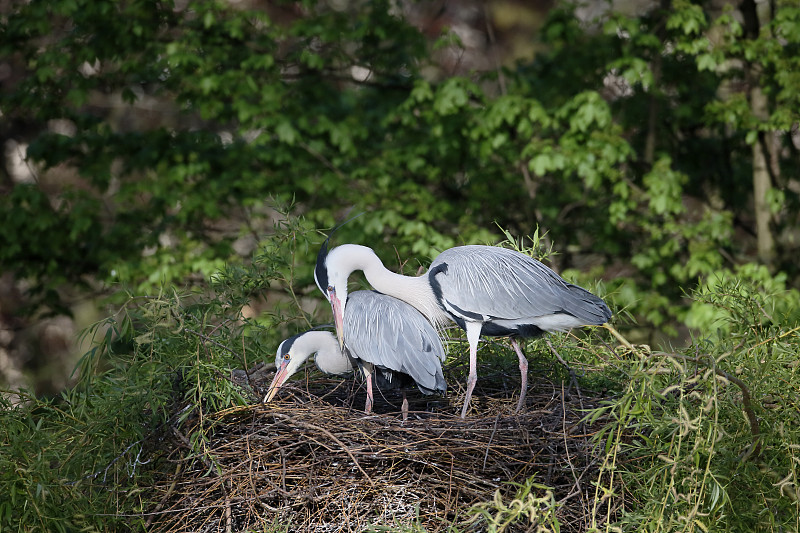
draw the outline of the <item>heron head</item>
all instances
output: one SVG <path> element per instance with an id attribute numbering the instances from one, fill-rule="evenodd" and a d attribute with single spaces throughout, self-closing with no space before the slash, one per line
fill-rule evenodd
<path id="1" fill-rule="evenodd" d="M 335 248 L 328 254 L 328 240 L 326 240 L 320 248 L 314 273 L 315 281 L 318 287 L 323 293 L 331 306 L 340 349 L 343 350 L 344 345 L 343 330 L 343 318 L 348 292 L 348 278 L 353 269 L 348 267 L 341 259 L 340 247 Z"/>
<path id="2" fill-rule="evenodd" d="M 270 385 L 264 400 L 265 403 L 271 401 L 277 392 L 287 379 L 297 372 L 301 366 L 311 355 L 310 351 L 297 350 L 295 341 L 304 334 L 300 334 L 289 338 L 283 341 L 278 348 L 275 362 L 276 366 L 276 373 Z"/>

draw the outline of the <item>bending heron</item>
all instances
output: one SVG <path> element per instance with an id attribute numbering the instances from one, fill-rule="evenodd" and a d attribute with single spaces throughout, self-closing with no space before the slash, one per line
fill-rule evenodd
<path id="1" fill-rule="evenodd" d="M 285 340 L 279 346 L 276 359 L 276 373 L 264 401 L 270 401 L 286 380 L 298 370 L 311 354 L 316 353 L 315 361 L 319 369 L 326 373 L 344 375 L 358 368 L 365 378 L 367 391 L 365 412 L 370 413 L 373 406 L 373 381 L 379 389 L 403 387 L 412 379 L 422 393 L 445 392 L 446 386 L 441 365 L 446 356 L 438 334 L 424 316 L 407 303 L 374 291 L 356 291 L 349 296 L 342 321 L 345 341 L 343 350 L 333 333 L 322 331 L 308 331 Z"/>
<path id="2" fill-rule="evenodd" d="M 469 376 L 461 417 L 465 418 L 477 379 L 477 346 L 480 335 L 510 337 L 511 344 L 518 356 L 521 375 L 521 392 L 517 407 L 518 412 L 525 403 L 528 362 L 519 345 L 518 338 L 540 337 L 544 332 L 563 331 L 586 325 L 600 325 L 608 321 L 613 314 L 603 300 L 583 288 L 567 282 L 544 264 L 522 253 L 499 247 L 478 245 L 460 246 L 443 251 L 432 263 L 426 273 L 416 277 L 397 274 L 387 269 L 372 249 L 361 245 L 345 244 L 328 251 L 327 239 L 319 251 L 314 279 L 331 304 L 340 343 L 348 341 L 342 330 L 342 318 L 346 312 L 348 278 L 353 271 L 361 270 L 374 289 L 404 301 L 419 310 L 437 328 L 452 320 L 465 330 L 469 346 Z"/>

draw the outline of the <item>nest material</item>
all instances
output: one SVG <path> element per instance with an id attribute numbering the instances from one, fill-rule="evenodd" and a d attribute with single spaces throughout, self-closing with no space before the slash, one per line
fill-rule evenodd
<path id="1" fill-rule="evenodd" d="M 376 396 L 375 415 L 362 413 L 364 395 L 342 382 L 318 378 L 305 383 L 305 390 L 282 389 L 279 402 L 230 409 L 203 420 L 208 428 L 207 457 L 187 459 L 188 439 L 174 428 L 174 447 L 167 459 L 175 462 L 175 473 L 156 482 L 154 499 L 161 502 L 148 516 L 153 531 L 360 531 L 380 525 L 394 531 L 401 525 L 419 524 L 427 531 L 444 531 L 454 522 L 471 531 L 486 529 L 477 521 L 465 526 L 471 505 L 491 500 L 498 489 L 506 496 L 513 496 L 517 484 L 534 475 L 537 481 L 554 489 L 562 531 L 585 531 L 589 525 L 598 467 L 598 454 L 589 441 L 591 431 L 580 421 L 586 409 L 594 407 L 598 401 L 570 386 L 535 380 L 530 385 L 526 410 L 515 414 L 516 400 L 504 389 L 478 391 L 472 402 L 477 406 L 465 421 L 457 417 L 463 396 L 447 398 L 409 395 L 411 411 L 405 422 L 399 410 L 400 394 Z M 523 520 L 506 531 L 535 531 L 535 525 Z"/>

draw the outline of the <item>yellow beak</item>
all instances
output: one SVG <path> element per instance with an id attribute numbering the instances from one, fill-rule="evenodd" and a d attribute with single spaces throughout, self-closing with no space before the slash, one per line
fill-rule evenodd
<path id="1" fill-rule="evenodd" d="M 340 350 L 344 351 L 343 314 L 343 308 L 341 300 L 335 295 L 335 289 L 332 289 L 329 294 L 334 319 L 334 323 L 340 348 Z"/>
<path id="2" fill-rule="evenodd" d="M 280 366 L 277 370 L 272 382 L 264 399 L 264 403 L 270 402 L 277 392 L 288 377 L 287 371 L 288 361 L 283 360 Z"/>

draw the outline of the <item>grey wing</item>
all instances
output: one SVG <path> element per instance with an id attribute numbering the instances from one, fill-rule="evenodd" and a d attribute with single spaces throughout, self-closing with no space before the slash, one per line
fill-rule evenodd
<path id="1" fill-rule="evenodd" d="M 346 306 L 343 326 L 345 343 L 352 356 L 385 369 L 402 372 L 412 377 L 421 388 L 431 391 L 446 389 L 441 366 L 446 357 L 443 347 L 436 331 L 420 312 L 404 302 L 374 291 L 356 291 L 349 296 Z"/>
<path id="2" fill-rule="evenodd" d="M 431 266 L 432 284 L 438 284 L 440 295 L 453 310 L 461 310 L 462 318 L 485 321 L 492 320 L 519 320 L 562 313 L 571 315 L 584 324 L 602 324 L 611 317 L 610 310 L 600 298 L 582 288 L 567 282 L 542 263 L 518 252 L 498 247 L 473 245 L 451 248 L 441 253 Z"/>

